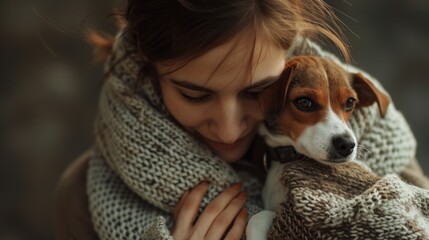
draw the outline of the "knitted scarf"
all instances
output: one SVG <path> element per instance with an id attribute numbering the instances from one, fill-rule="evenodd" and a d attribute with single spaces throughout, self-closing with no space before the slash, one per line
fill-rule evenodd
<path id="1" fill-rule="evenodd" d="M 312 160 L 301 160 L 285 164 L 281 182 L 288 191 L 269 232 L 269 239 L 294 239 L 298 240 L 329 239 L 429 239 L 429 191 L 405 183 L 396 175 L 390 174 L 383 177 L 379 177 L 360 165 L 355 163 L 327 166 Z"/>
<path id="2" fill-rule="evenodd" d="M 138 239 L 148 226 L 158 222 L 157 216 L 163 216 L 168 222 L 169 227 L 172 223 L 171 214 L 182 194 L 204 180 L 209 182 L 210 186 L 201 206 L 201 210 L 224 189 L 233 183 L 243 181 L 230 165 L 221 160 L 204 145 L 195 139 L 175 122 L 167 111 L 162 101 L 161 95 L 153 85 L 153 80 L 148 77 L 140 80 L 139 72 L 143 63 L 138 55 L 134 44 L 126 37 L 119 34 L 113 48 L 113 52 L 105 66 L 109 75 L 101 91 L 98 116 L 95 124 L 96 142 L 88 171 L 87 186 L 91 214 L 95 228 L 102 239 Z M 246 204 L 249 215 L 260 211 L 261 201 L 259 195 L 261 185 L 255 177 L 247 178 L 244 187 L 250 199 Z"/>
<path id="3" fill-rule="evenodd" d="M 151 239 L 165 239 L 170 238 L 168 230 L 173 224 L 171 212 L 184 192 L 204 180 L 210 182 L 209 190 L 203 201 L 201 209 L 220 192 L 234 182 L 244 181 L 244 189 L 248 194 L 247 208 L 250 216 L 261 210 L 261 183 L 254 177 L 244 173 L 238 173 L 212 153 L 207 147 L 196 140 L 176 123 L 168 113 L 164 105 L 160 94 L 152 84 L 155 79 L 143 74 L 143 78 L 139 77 L 140 68 L 144 65 L 132 41 L 119 34 L 115 42 L 112 54 L 106 64 L 107 79 L 104 84 L 100 96 L 98 116 L 95 125 L 96 142 L 87 175 L 87 191 L 89 199 L 89 207 L 94 227 L 101 239 L 131 239 L 148 238 L 145 232 L 153 232 Z M 401 114 L 391 107 L 388 112 L 385 119 L 380 119 L 376 105 L 355 112 L 350 123 L 355 132 L 360 144 L 365 146 L 368 151 L 363 152 L 361 156 L 377 175 L 401 171 L 415 153 L 415 140 Z M 291 53 L 296 54 L 305 53 L 318 54 L 322 53 L 318 46 L 311 46 Z"/>

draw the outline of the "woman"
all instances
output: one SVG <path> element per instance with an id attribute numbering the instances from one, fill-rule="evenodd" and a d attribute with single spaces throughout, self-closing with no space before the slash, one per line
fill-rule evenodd
<path id="1" fill-rule="evenodd" d="M 107 62 L 107 79 L 102 90 L 98 117 L 96 123 L 96 144 L 89 152 L 71 165 L 63 175 L 58 187 L 57 225 L 59 238 L 98 239 L 219 239 L 223 236 L 227 239 L 237 239 L 243 236 L 247 217 L 261 210 L 260 193 L 264 171 L 261 167 L 256 128 L 263 119 L 257 100 L 258 94 L 275 81 L 282 71 L 289 56 L 299 54 L 317 54 L 330 57 L 306 39 L 322 34 L 334 42 L 347 59 L 347 49 L 331 26 L 336 19 L 322 1 L 303 0 L 229 0 L 197 1 L 175 0 L 129 0 L 125 14 L 126 24 L 114 42 L 113 51 Z M 367 161 L 374 166 L 374 172 L 381 173 L 410 171 L 425 185 L 424 178 L 416 161 L 411 162 L 415 153 L 415 140 L 405 121 L 393 107 L 390 112 L 399 118 L 368 117 L 367 112 L 356 112 L 354 118 L 358 123 L 355 128 L 359 137 L 372 152 L 366 154 Z M 379 138 L 371 138 L 380 126 L 389 126 L 389 133 Z M 383 148 L 387 144 L 398 144 L 398 148 Z M 383 159 L 383 164 L 378 164 L 380 151 Z"/>

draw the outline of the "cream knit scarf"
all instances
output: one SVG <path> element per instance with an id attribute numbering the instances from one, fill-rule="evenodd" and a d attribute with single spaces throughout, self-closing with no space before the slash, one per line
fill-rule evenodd
<path id="1" fill-rule="evenodd" d="M 171 213 L 183 192 L 204 180 L 210 181 L 210 189 L 204 200 L 203 207 L 224 188 L 237 181 L 244 180 L 245 189 L 248 193 L 248 204 L 249 216 L 261 209 L 260 192 L 261 185 L 258 181 L 245 179 L 237 174 L 230 166 L 219 159 L 207 148 L 194 139 L 173 121 L 162 102 L 161 95 L 154 87 L 150 78 L 138 79 L 138 73 L 143 65 L 134 45 L 119 34 L 114 46 L 113 53 L 106 64 L 106 71 L 110 71 L 101 92 L 98 117 L 95 125 L 96 141 L 87 176 L 87 191 L 89 198 L 89 206 L 94 226 L 101 239 L 139 239 L 146 230 L 154 223 L 171 227 L 172 223 Z M 376 106 L 356 112 L 350 123 L 355 131 L 360 144 L 365 145 L 368 150 L 362 156 L 370 167 L 378 174 L 401 171 L 415 153 L 415 141 L 401 114 L 391 108 L 384 120 L 380 120 Z M 321 50 L 314 46 L 308 50 L 313 54 L 320 54 Z M 158 222 L 160 216 L 165 218 L 164 222 Z M 168 231 L 159 235 L 168 235 Z"/>
<path id="2" fill-rule="evenodd" d="M 133 44 L 126 38 L 119 34 L 110 57 L 106 65 L 106 71 L 111 71 L 102 89 L 99 104 L 99 111 L 95 126 L 96 140 L 93 157 L 88 173 L 87 188 L 91 213 L 96 230 L 102 239 L 121 239 L 128 235 L 130 239 L 136 239 L 150 224 L 155 222 L 157 216 L 164 216 L 172 226 L 170 214 L 183 193 L 204 180 L 210 182 L 209 190 L 203 202 L 202 207 L 228 186 L 235 182 L 242 181 L 230 165 L 222 161 L 205 146 L 200 143 L 173 121 L 162 102 L 161 95 L 152 84 L 152 78 L 138 79 L 138 74 L 142 63 Z M 250 202 L 246 204 L 250 214 L 260 211 L 260 200 L 256 198 Z M 261 190 L 255 190 L 255 195 Z"/>
<path id="3" fill-rule="evenodd" d="M 205 147 L 200 144 L 174 122 L 167 112 L 162 102 L 160 95 L 151 84 L 151 79 L 138 79 L 139 66 L 142 64 L 131 45 L 122 38 L 123 42 L 119 41 L 115 49 L 115 53 L 111 58 L 108 67 L 122 58 L 126 54 L 130 54 L 117 65 L 113 69 L 101 92 L 98 120 L 96 124 L 96 138 L 98 149 L 109 165 L 131 189 L 150 203 L 166 211 L 171 212 L 177 202 L 177 197 L 187 190 L 201 181 L 206 180 L 212 183 L 213 187 L 210 191 L 211 196 L 239 179 L 229 165 L 221 161 Z"/>

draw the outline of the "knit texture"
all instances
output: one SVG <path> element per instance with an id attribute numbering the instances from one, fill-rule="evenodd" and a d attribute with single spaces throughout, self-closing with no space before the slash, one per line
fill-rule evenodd
<path id="1" fill-rule="evenodd" d="M 177 124 L 167 112 L 160 94 L 152 84 L 153 80 L 146 73 L 139 74 L 144 64 L 137 53 L 135 44 L 120 34 L 116 39 L 113 52 L 106 64 L 107 78 L 102 88 L 99 105 L 99 111 L 95 127 L 96 140 L 87 175 L 87 191 L 89 198 L 89 207 L 95 229 L 101 239 L 171 239 L 170 231 L 173 221 L 171 212 L 183 193 L 203 180 L 210 181 L 210 188 L 202 203 L 200 211 L 221 191 L 233 183 L 239 181 L 244 181 L 244 190 L 248 192 L 248 200 L 246 204 L 250 217 L 261 209 L 261 192 L 262 184 L 252 175 L 235 171 L 211 152 L 208 148 L 197 141 Z M 380 118 L 376 105 L 355 112 L 350 123 L 357 135 L 360 144 L 366 147 L 361 157 L 377 174 L 396 173 L 401 171 L 415 154 L 415 140 L 408 126 L 400 113 L 391 105 L 385 118 Z M 317 54 L 323 53 L 317 46 L 304 41 L 305 48 L 292 49 L 291 56 L 312 51 Z"/>
<path id="2" fill-rule="evenodd" d="M 102 88 L 99 105 L 99 111 L 95 125 L 96 141 L 94 152 L 88 171 L 87 189 L 91 214 L 95 228 L 101 239 L 138 239 L 143 236 L 147 239 L 168 239 L 169 231 L 161 226 L 172 226 L 171 213 L 183 193 L 204 180 L 210 182 L 210 186 L 201 206 L 200 211 L 225 188 L 235 182 L 244 181 L 244 189 L 248 194 L 249 201 L 245 204 L 250 216 L 261 210 L 260 192 L 263 185 L 254 177 L 243 173 L 244 179 L 235 172 L 230 165 L 222 161 L 207 148 L 176 124 L 167 111 L 162 102 L 161 95 L 152 84 L 152 79 L 138 79 L 140 67 L 143 64 L 137 55 L 135 47 L 126 38 L 119 35 L 114 48 L 114 53 L 105 66 L 110 75 Z M 165 224 L 159 224 L 160 217 L 165 219 Z"/>
<path id="3" fill-rule="evenodd" d="M 312 160 L 301 160 L 285 164 L 283 174 L 280 181 L 287 190 L 285 200 L 278 211 L 268 235 L 270 239 L 294 239 L 298 240 L 311 239 L 429 239 L 429 191 L 405 183 L 395 175 L 390 174 L 383 177 L 379 177 L 357 163 L 350 163 L 330 166 L 324 165 Z"/>

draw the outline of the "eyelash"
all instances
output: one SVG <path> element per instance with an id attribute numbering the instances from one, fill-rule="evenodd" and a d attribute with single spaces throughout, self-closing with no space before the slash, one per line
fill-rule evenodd
<path id="1" fill-rule="evenodd" d="M 197 97 L 192 97 L 182 92 L 179 93 L 188 101 L 192 103 L 202 103 L 208 101 L 212 96 L 211 94 L 207 94 Z M 247 91 L 242 93 L 242 96 L 249 99 L 254 100 L 256 100 L 263 89 L 262 90 L 254 91 L 256 90 L 251 91 Z"/>
<path id="2" fill-rule="evenodd" d="M 262 92 L 262 90 L 252 90 L 254 91 L 249 91 L 243 92 L 244 97 L 246 97 L 250 99 L 257 99 Z"/>
<path id="3" fill-rule="evenodd" d="M 199 97 L 192 97 L 181 92 L 179 93 L 188 101 L 192 103 L 201 103 L 206 101 L 210 99 L 211 95 L 210 94 L 206 94 Z"/>

